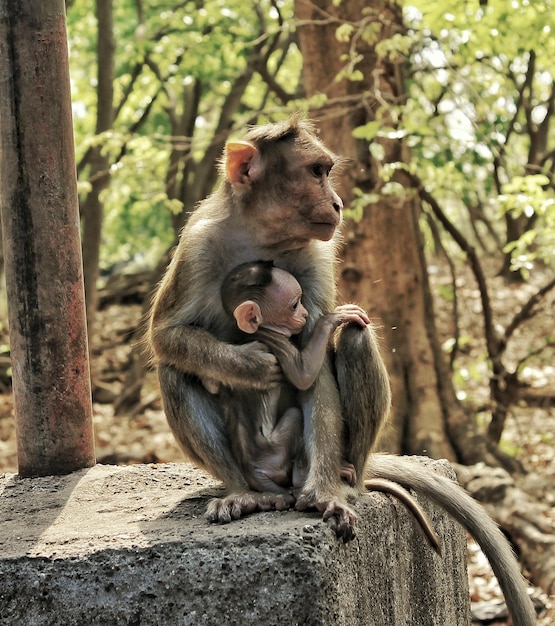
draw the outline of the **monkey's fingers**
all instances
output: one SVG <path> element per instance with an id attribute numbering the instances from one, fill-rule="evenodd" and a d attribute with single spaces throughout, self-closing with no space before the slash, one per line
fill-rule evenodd
<path id="1" fill-rule="evenodd" d="M 281 384 L 283 381 L 283 372 L 275 355 L 269 351 L 268 346 L 260 342 L 254 342 L 248 345 L 252 346 L 253 350 L 252 356 L 253 358 L 253 364 L 256 368 L 257 377 L 260 383 L 264 385 L 270 385 Z"/>
<path id="2" fill-rule="evenodd" d="M 306 494 L 302 493 L 298 496 L 295 505 L 295 509 L 299 511 L 305 511 L 316 507 L 314 499 Z"/>
<path id="3" fill-rule="evenodd" d="M 335 532 L 338 537 L 342 539 L 345 544 L 355 538 L 356 515 L 349 507 L 337 501 L 333 500 L 328 503 L 323 515 L 323 519 Z"/>
<path id="4" fill-rule="evenodd" d="M 264 343 L 257 341 L 232 347 L 235 355 L 235 365 L 233 372 L 229 372 L 229 377 L 235 380 L 229 386 L 258 389 L 266 389 L 268 385 L 273 384 L 281 383 L 283 379 L 280 366 L 275 356 Z"/>
<path id="5" fill-rule="evenodd" d="M 291 494 L 275 494 L 274 498 L 275 510 L 280 511 L 289 510 L 295 503 L 295 497 Z"/>
<path id="6" fill-rule="evenodd" d="M 345 323 L 352 322 L 364 327 L 370 324 L 371 321 L 367 313 L 359 306 L 352 304 L 347 304 L 336 307 L 334 314 L 341 316 L 343 318 L 342 322 Z"/>
<path id="7" fill-rule="evenodd" d="M 252 512 L 256 510 L 257 506 L 256 501 L 249 492 L 231 494 L 222 498 L 216 498 L 211 500 L 208 504 L 206 512 L 206 517 L 210 522 L 224 524 L 228 523 Z"/>
<path id="8" fill-rule="evenodd" d="M 205 515 L 209 522 L 214 523 L 220 523 L 222 524 L 231 522 L 231 510 L 229 506 L 225 506 L 223 501 L 224 499 L 216 498 L 218 499 L 213 499 L 208 503 Z"/>
<path id="9" fill-rule="evenodd" d="M 322 499 L 317 498 L 314 494 L 301 494 L 297 500 L 295 508 L 300 511 L 316 508 L 323 513 L 323 519 L 336 534 L 340 538 L 346 543 L 355 538 L 356 515 L 346 504 L 337 499 L 331 497 Z"/>
<path id="10" fill-rule="evenodd" d="M 257 511 L 285 510 L 291 507 L 294 503 L 294 497 L 290 494 L 281 494 L 254 492 L 249 492 L 251 491 L 231 494 L 222 498 L 214 498 L 208 504 L 206 512 L 206 517 L 210 523 L 215 523 L 226 524 Z"/>
<path id="11" fill-rule="evenodd" d="M 268 384 L 273 386 L 274 385 L 279 385 L 283 383 L 284 379 L 283 372 L 280 366 L 276 362 L 275 367 L 272 367 L 268 370 L 267 375 Z"/>
<path id="12" fill-rule="evenodd" d="M 329 528 L 335 533 L 338 538 L 342 539 L 343 543 L 347 543 L 353 540 L 356 536 L 355 528 L 354 525 L 346 521 L 343 521 L 335 515 L 329 518 L 326 522 Z"/>
<path id="13" fill-rule="evenodd" d="M 347 323 L 354 324 L 362 328 L 366 328 L 370 324 L 370 320 L 367 317 L 355 312 L 347 315 L 343 315 L 342 323 L 347 324 Z"/>
<path id="14" fill-rule="evenodd" d="M 355 467 L 350 463 L 346 461 L 342 461 L 340 471 L 340 475 L 341 479 L 346 480 L 348 484 L 352 487 L 354 487 L 356 483 L 357 479 L 357 475 Z"/>

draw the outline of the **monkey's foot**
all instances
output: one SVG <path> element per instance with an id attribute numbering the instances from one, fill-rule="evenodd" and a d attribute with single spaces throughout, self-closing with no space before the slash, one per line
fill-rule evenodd
<path id="1" fill-rule="evenodd" d="M 295 499 L 292 494 L 282 494 L 247 491 L 246 492 L 234 493 L 224 497 L 212 499 L 208 504 L 206 512 L 206 517 L 211 522 L 225 524 L 257 511 L 286 510 L 293 506 Z"/>
<path id="2" fill-rule="evenodd" d="M 327 498 L 318 498 L 315 494 L 306 493 L 299 496 L 295 505 L 296 510 L 301 511 L 315 508 L 323 514 L 323 519 L 336 534 L 339 537 L 346 543 L 355 538 L 356 515 L 346 503 L 336 498 L 331 497 Z"/>

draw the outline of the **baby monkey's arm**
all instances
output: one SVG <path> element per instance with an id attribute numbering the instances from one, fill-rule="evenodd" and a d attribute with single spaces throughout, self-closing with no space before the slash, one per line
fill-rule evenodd
<path id="1" fill-rule="evenodd" d="M 342 324 L 353 323 L 365 328 L 370 322 L 365 311 L 356 305 L 352 304 L 346 304 L 337 307 L 333 312 L 319 319 L 307 344 L 302 351 L 298 350 L 287 337 L 276 332 L 264 329 L 259 330 L 260 340 L 268 345 L 277 358 L 285 376 L 297 389 L 304 390 L 310 388 L 316 379 L 323 365 L 331 335 Z"/>

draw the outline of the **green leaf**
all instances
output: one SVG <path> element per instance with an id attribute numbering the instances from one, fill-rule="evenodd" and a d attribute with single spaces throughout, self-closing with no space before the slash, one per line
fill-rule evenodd
<path id="1" fill-rule="evenodd" d="M 348 23 L 343 23 L 337 28 L 335 33 L 336 39 L 340 42 L 344 43 L 348 43 L 350 40 L 354 31 L 354 26 Z"/>
<path id="2" fill-rule="evenodd" d="M 370 141 L 376 137 L 382 125 L 382 123 L 378 121 L 372 121 L 362 126 L 358 127 L 353 130 L 352 135 L 357 139 L 364 139 Z"/>
<path id="3" fill-rule="evenodd" d="M 384 147 L 380 144 L 375 142 L 369 143 L 369 150 L 373 158 L 378 161 L 383 161 L 385 155 L 385 151 Z"/>

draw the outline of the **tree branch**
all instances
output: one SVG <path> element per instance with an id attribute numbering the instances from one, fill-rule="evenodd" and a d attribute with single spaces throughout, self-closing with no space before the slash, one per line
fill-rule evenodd
<path id="1" fill-rule="evenodd" d="M 454 263 L 442 242 L 437 224 L 429 212 L 426 212 L 428 225 L 432 232 L 434 240 L 446 259 L 448 265 L 451 278 L 451 284 L 453 292 L 453 310 L 454 342 L 449 357 L 449 367 L 452 372 L 454 368 L 454 363 L 458 353 L 460 344 L 460 334 L 458 296 L 456 286 L 456 273 Z"/>
<path id="2" fill-rule="evenodd" d="M 522 323 L 535 315 L 534 309 L 537 305 L 544 297 L 548 292 L 555 288 L 555 279 L 552 279 L 529 298 L 529 299 L 524 305 L 514 316 L 505 329 L 504 336 L 500 344 L 500 349 L 504 350 L 508 341 L 514 332 Z"/>
<path id="3" fill-rule="evenodd" d="M 514 131 L 518 117 L 522 108 L 524 101 L 524 94 L 526 89 L 533 77 L 533 75 L 530 71 L 530 64 L 529 64 L 525 80 L 519 88 L 517 85 L 517 90 L 518 96 L 515 105 L 515 112 L 509 123 L 504 142 L 500 144 L 498 152 L 493 161 L 493 173 L 496 189 L 498 194 L 501 194 L 502 190 L 502 184 L 499 175 L 499 170 L 502 165 L 502 161 L 505 155 L 510 138 Z M 509 78 L 511 78 L 516 85 L 516 79 L 509 74 Z"/>
<path id="4" fill-rule="evenodd" d="M 475 249 L 447 217 L 434 197 L 425 188 L 421 180 L 416 176 L 405 171 L 404 174 L 409 177 L 412 184 L 417 191 L 421 200 L 429 206 L 436 217 L 466 255 L 469 261 L 471 269 L 478 285 L 481 300 L 487 349 L 489 357 L 494 364 L 498 362 L 499 352 L 499 340 L 494 328 L 492 308 L 484 272 Z"/>

